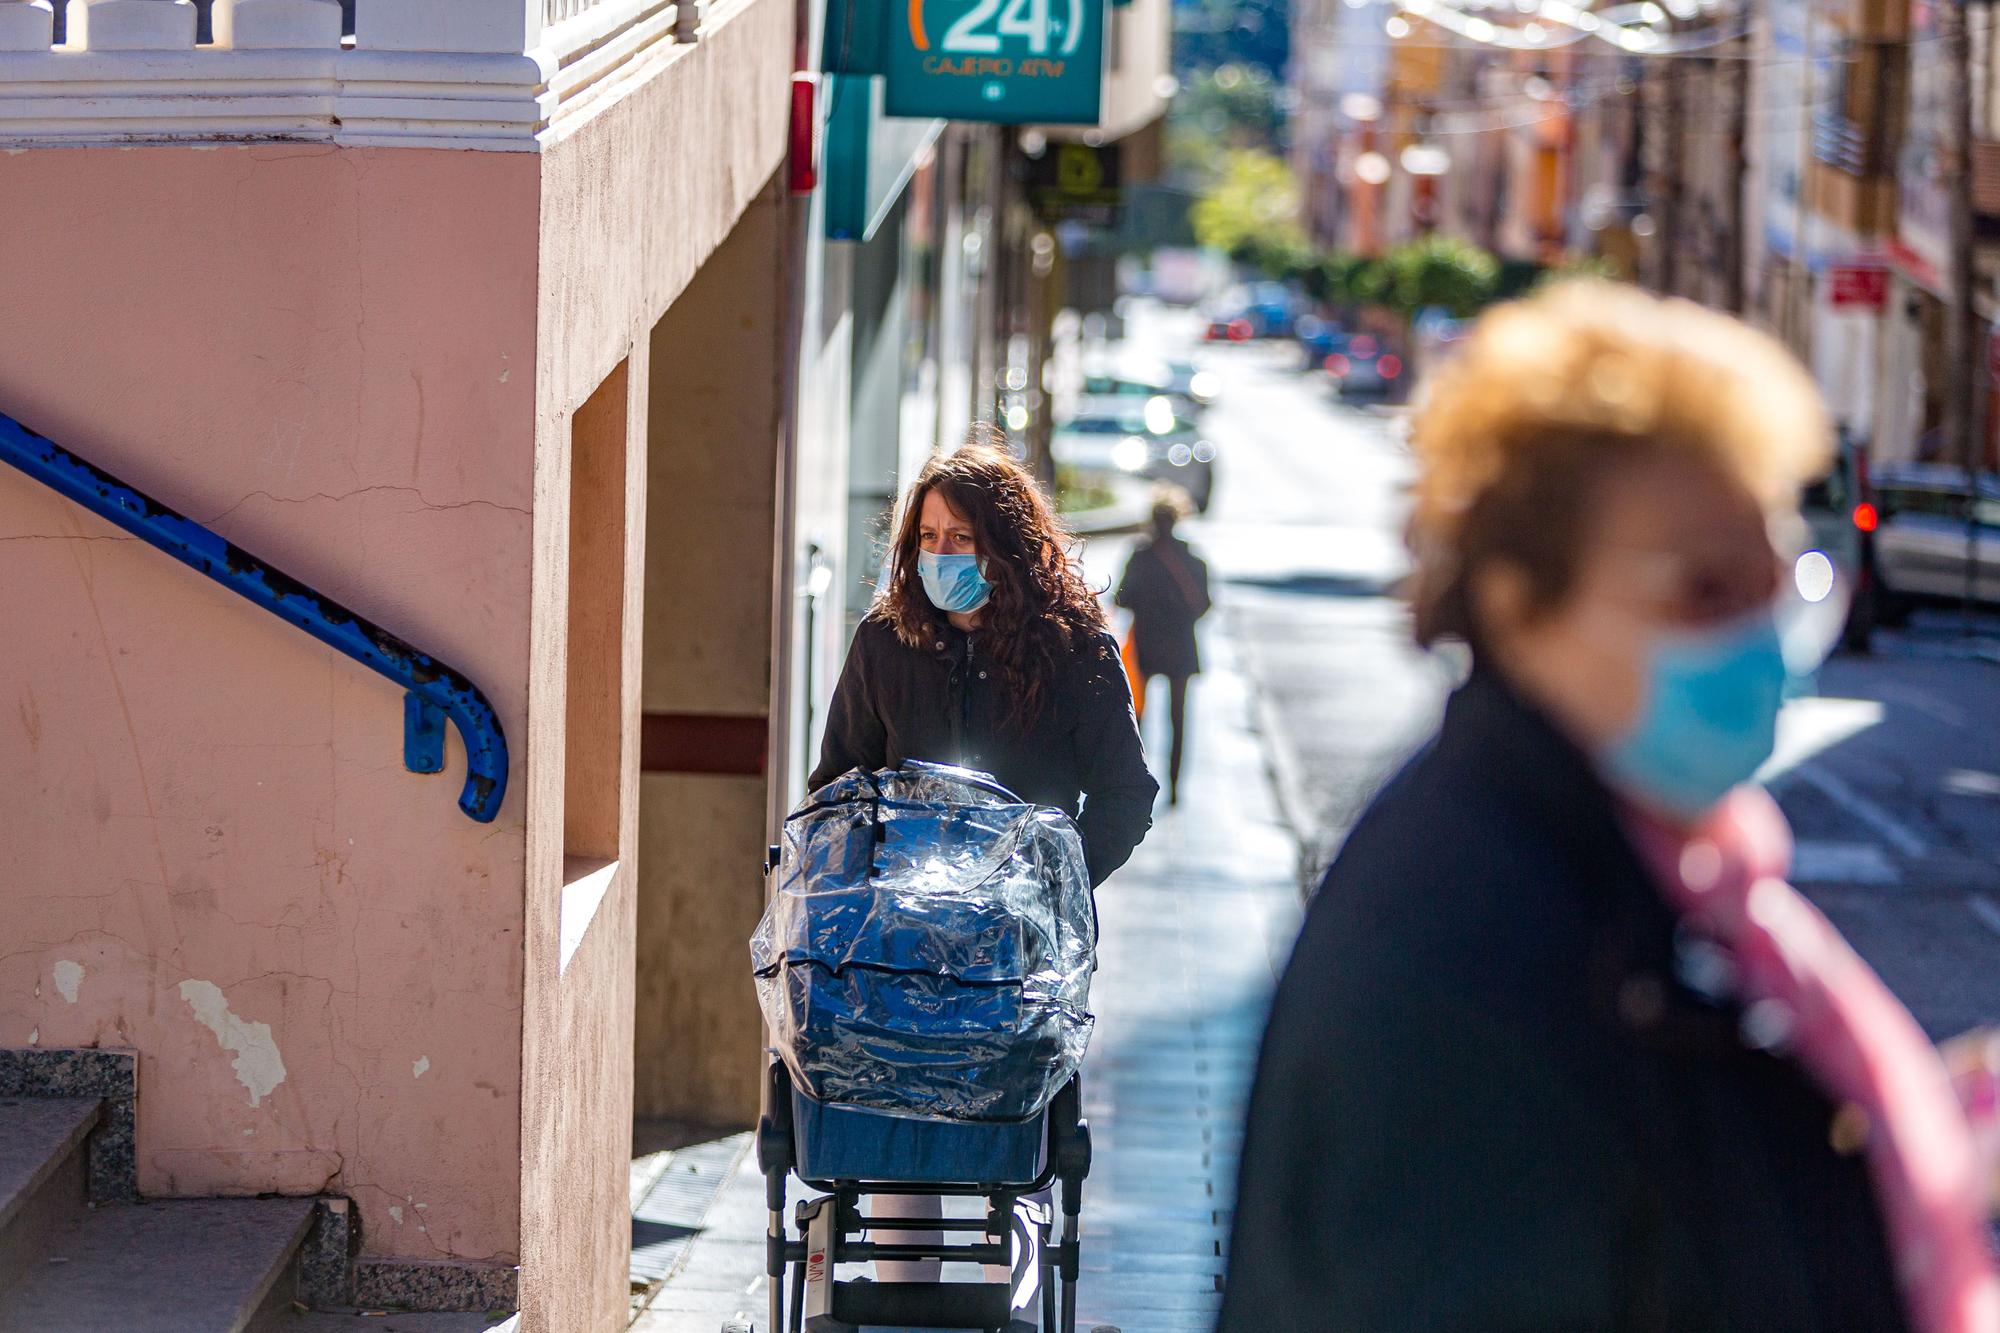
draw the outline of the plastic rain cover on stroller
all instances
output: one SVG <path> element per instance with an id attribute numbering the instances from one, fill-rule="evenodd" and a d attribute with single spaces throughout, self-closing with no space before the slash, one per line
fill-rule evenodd
<path id="1" fill-rule="evenodd" d="M 856 769 L 819 790 L 786 821 L 774 898 L 750 945 L 761 1004 L 776 1048 L 800 1089 L 819 1101 L 929 1119 L 1008 1121 L 1037 1116 L 1081 1063 L 1093 1022 L 1086 1005 L 1096 942 L 1095 910 L 1079 833 L 1063 812 L 1024 803 L 985 775 L 958 768 L 912 763 L 874 773 Z"/>

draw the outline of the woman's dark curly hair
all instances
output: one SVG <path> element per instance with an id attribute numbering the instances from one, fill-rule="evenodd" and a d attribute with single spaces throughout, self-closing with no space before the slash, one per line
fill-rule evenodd
<path id="1" fill-rule="evenodd" d="M 1005 450 L 991 426 L 975 426 L 963 449 L 928 460 L 909 489 L 894 530 L 887 579 L 878 592 L 870 615 L 888 624 L 907 647 L 929 647 L 945 619 L 926 596 L 917 568 L 922 507 L 933 490 L 972 527 L 992 593 L 979 615 L 980 652 L 993 663 L 1011 703 L 1006 722 L 1024 731 L 1039 719 L 1048 702 L 1050 681 L 1078 655 L 1099 651 L 1106 622 L 1102 607 L 1071 557 L 1072 538 L 1032 475 Z"/>

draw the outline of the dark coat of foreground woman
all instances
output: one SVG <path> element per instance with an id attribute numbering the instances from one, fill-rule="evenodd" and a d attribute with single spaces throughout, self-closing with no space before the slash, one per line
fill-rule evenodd
<path id="1" fill-rule="evenodd" d="M 1614 1330 L 1892 1333 L 1907 1326 L 1863 1156 L 1835 1149 L 1834 1108 L 1792 1061 L 1746 1046 L 1733 1003 L 1707 1001 L 1677 977 L 1676 922 L 1624 836 L 1611 798 L 1582 754 L 1495 677 L 1480 673 L 1451 700 L 1439 739 L 1390 784 L 1361 822 L 1319 890 L 1277 997 L 1252 1100 L 1220 1333 L 1282 1333 L 1286 1330 Z"/>

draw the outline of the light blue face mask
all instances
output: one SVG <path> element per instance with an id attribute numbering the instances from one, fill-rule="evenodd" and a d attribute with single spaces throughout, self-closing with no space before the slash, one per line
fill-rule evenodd
<path id="1" fill-rule="evenodd" d="M 1775 748 L 1776 723 L 1787 685 L 1787 668 L 1779 626 L 1768 610 L 1715 630 L 1669 636 L 1656 645 L 1648 665 L 1646 702 L 1637 724 L 1605 759 L 1611 776 L 1633 796 L 1691 821 L 1710 811 L 1732 788 L 1752 778 Z"/>
<path id="2" fill-rule="evenodd" d="M 949 555 L 919 551 L 917 561 L 918 573 L 929 599 L 938 610 L 948 613 L 970 613 L 983 607 L 990 597 L 992 586 L 984 575 L 982 558 L 973 554 Z"/>

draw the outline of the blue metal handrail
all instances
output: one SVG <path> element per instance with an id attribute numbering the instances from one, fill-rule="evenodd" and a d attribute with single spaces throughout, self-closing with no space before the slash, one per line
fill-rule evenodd
<path id="1" fill-rule="evenodd" d="M 184 563 L 255 604 L 405 688 L 405 764 L 412 772 L 437 773 L 444 766 L 444 722 L 447 715 L 456 723 L 467 753 L 468 773 L 458 804 L 471 819 L 488 823 L 498 814 L 507 786 L 508 752 L 501 724 L 485 695 L 465 676 L 176 511 L 97 468 L 6 415 L 0 413 L 0 460 Z"/>

